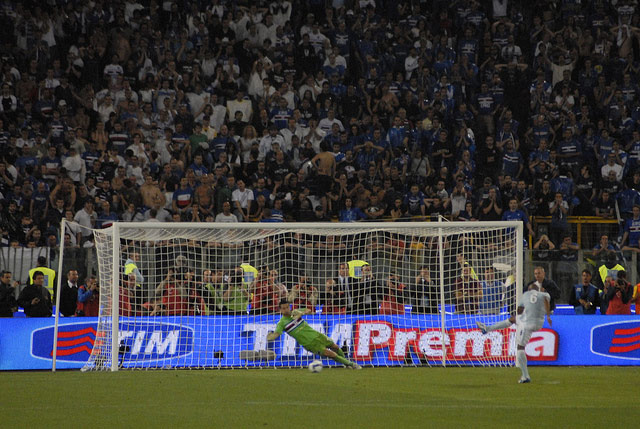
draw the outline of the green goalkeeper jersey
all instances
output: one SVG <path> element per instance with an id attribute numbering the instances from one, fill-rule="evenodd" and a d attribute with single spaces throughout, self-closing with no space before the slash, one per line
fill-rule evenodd
<path id="1" fill-rule="evenodd" d="M 305 321 L 301 318 L 295 319 L 292 317 L 285 317 L 287 316 L 281 318 L 276 327 L 275 332 L 279 334 L 285 332 L 295 339 L 300 345 L 304 347 L 311 344 L 318 338 L 324 335 L 315 330 Z"/>

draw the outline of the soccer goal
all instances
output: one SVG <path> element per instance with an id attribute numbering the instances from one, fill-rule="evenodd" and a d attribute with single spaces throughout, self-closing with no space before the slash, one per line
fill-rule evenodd
<path id="1" fill-rule="evenodd" d="M 515 350 L 515 331 L 507 330 L 482 335 L 476 326 L 477 320 L 490 324 L 513 313 L 522 290 L 523 228 L 520 222 L 394 222 L 385 223 L 271 223 L 233 224 L 211 223 L 115 223 L 109 228 L 93 231 L 101 289 L 97 329 L 93 345 L 84 370 L 265 367 L 300 367 L 318 359 L 285 334 L 272 343 L 266 339 L 279 320 L 278 303 L 288 299 L 292 307 L 312 310 L 304 318 L 310 326 L 332 339 L 349 358 L 362 365 L 385 366 L 460 366 L 513 365 Z"/>

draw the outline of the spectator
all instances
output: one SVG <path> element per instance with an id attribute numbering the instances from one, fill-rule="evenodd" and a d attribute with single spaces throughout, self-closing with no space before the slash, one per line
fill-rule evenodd
<path id="1" fill-rule="evenodd" d="M 344 203 L 344 209 L 340 210 L 339 215 L 339 222 L 352 222 L 367 219 L 367 215 L 361 210 L 357 207 L 353 207 L 352 198 L 345 198 Z"/>
<path id="2" fill-rule="evenodd" d="M 563 140 L 560 141 L 557 148 L 557 157 L 560 162 L 560 167 L 572 172 L 575 174 L 578 170 L 582 157 L 582 152 L 579 141 L 574 137 L 572 129 L 567 127 L 563 133 Z M 565 95 L 568 89 L 566 87 L 562 90 Z"/>
<path id="3" fill-rule="evenodd" d="M 633 205 L 633 217 L 630 219 L 626 219 L 624 224 L 623 231 L 624 229 L 621 244 L 623 252 L 628 250 L 640 253 L 640 205 Z"/>
<path id="4" fill-rule="evenodd" d="M 366 216 L 371 220 L 375 220 L 382 217 L 385 211 L 383 205 L 379 204 L 378 200 L 378 196 L 376 194 L 372 194 L 369 198 L 369 203 L 365 211 Z"/>
<path id="5" fill-rule="evenodd" d="M 499 314 L 503 305 L 504 299 L 505 284 L 495 278 L 495 270 L 493 266 L 490 266 L 485 269 L 484 275 L 484 279 L 481 283 L 482 287 L 482 297 L 480 303 L 480 312 L 483 314 Z"/>
<path id="6" fill-rule="evenodd" d="M 322 294 L 321 301 L 323 304 L 323 312 L 329 314 L 346 314 L 346 296 L 345 291 L 337 286 L 336 280 L 332 279 L 327 279 L 325 283 L 325 288 Z"/>
<path id="7" fill-rule="evenodd" d="M 602 235 L 598 244 L 594 247 L 592 251 L 592 255 L 594 259 L 605 260 L 610 260 L 612 255 L 615 259 L 615 254 L 619 249 L 615 246 L 615 242 L 609 242 L 608 235 Z"/>
<path id="8" fill-rule="evenodd" d="M 238 180 L 237 184 L 238 188 L 232 192 L 232 201 L 235 205 L 235 209 L 234 213 L 237 218 L 239 222 L 249 221 L 249 212 L 250 206 L 254 198 L 252 190 L 246 188 L 244 180 Z"/>
<path id="9" fill-rule="evenodd" d="M 393 205 L 387 206 L 387 214 L 392 220 L 397 221 L 401 220 L 404 216 L 406 211 L 400 198 L 394 199 Z"/>
<path id="10" fill-rule="evenodd" d="M 603 180 L 607 180 L 610 176 L 610 172 L 614 173 L 615 179 L 617 181 L 621 181 L 623 177 L 623 166 L 616 162 L 616 155 L 613 153 L 609 153 L 607 156 L 607 163 L 601 167 L 601 176 Z"/>
<path id="11" fill-rule="evenodd" d="M 0 317 L 13 317 L 13 314 L 18 310 L 18 304 L 15 298 L 15 288 L 19 286 L 17 281 L 11 282 L 12 274 L 10 271 L 3 270 L 0 274 Z"/>
<path id="12" fill-rule="evenodd" d="M 601 217 L 605 219 L 610 219 L 614 217 L 615 202 L 610 198 L 610 194 L 608 190 L 602 190 L 600 197 L 596 203 L 595 212 L 597 217 Z"/>
<path id="13" fill-rule="evenodd" d="M 597 193 L 596 181 L 592 176 L 591 166 L 587 165 L 583 165 L 580 170 L 580 174 L 576 181 L 576 196 L 580 203 L 574 208 L 575 212 L 587 215 L 591 215 L 594 213 L 593 206 Z"/>
<path id="14" fill-rule="evenodd" d="M 564 200 L 561 192 L 556 192 L 555 197 L 553 202 L 549 203 L 549 211 L 552 217 L 550 228 L 550 235 L 552 240 L 556 246 L 559 246 L 565 233 L 569 230 L 567 219 L 569 208 L 568 202 Z"/>
<path id="15" fill-rule="evenodd" d="M 497 177 L 497 173 L 502 166 L 502 156 L 501 151 L 495 145 L 495 140 L 493 136 L 490 135 L 485 138 L 485 144 L 478 149 L 477 162 L 479 175 L 487 180 L 495 179 Z"/>
<path id="16" fill-rule="evenodd" d="M 247 99 L 245 99 L 245 94 L 243 89 L 239 89 L 236 93 L 236 99 L 227 101 L 227 105 L 228 115 L 229 118 L 234 118 L 237 111 L 240 111 L 242 114 L 241 121 L 247 123 L 251 122 L 253 114 L 252 103 Z"/>
<path id="17" fill-rule="evenodd" d="M 557 255 L 558 262 L 556 266 L 557 281 L 559 284 L 561 291 L 561 298 L 563 302 L 567 302 L 570 300 L 572 291 L 571 284 L 576 275 L 576 262 L 578 259 L 578 254 L 579 246 L 572 241 L 571 233 L 565 233 L 560 244 L 557 248 Z"/>
<path id="18" fill-rule="evenodd" d="M 534 232 L 530 223 L 527 215 L 522 210 L 518 209 L 518 202 L 517 198 L 511 198 L 509 201 L 509 210 L 505 210 L 502 215 L 502 219 L 507 221 L 512 220 L 517 220 L 523 222 L 528 231 L 529 235 L 535 236 Z"/>
<path id="19" fill-rule="evenodd" d="M 496 221 L 501 219 L 502 211 L 502 207 L 497 195 L 497 192 L 495 188 L 490 188 L 488 194 L 488 198 L 482 202 L 482 205 L 479 209 L 479 220 L 486 221 Z"/>
<path id="20" fill-rule="evenodd" d="M 407 213 L 412 216 L 420 215 L 424 216 L 426 212 L 425 203 L 425 196 L 420 190 L 417 184 L 413 184 L 410 188 L 410 192 L 405 195 L 404 200 L 404 204 L 407 208 Z"/>
<path id="21" fill-rule="evenodd" d="M 154 208 L 158 210 L 166 205 L 166 198 L 165 194 L 161 191 L 157 181 L 153 177 L 150 173 L 145 176 L 145 181 L 140 187 L 140 193 L 142 197 L 143 203 L 146 207 Z"/>
<path id="22" fill-rule="evenodd" d="M 376 314 L 379 308 L 383 295 L 383 288 L 374 274 L 370 265 L 366 263 L 361 268 L 361 277 L 357 279 L 355 286 L 353 289 L 354 293 L 353 302 L 355 312 L 359 314 Z M 358 261 L 349 261 L 349 273 L 350 277 L 357 277 L 357 272 L 356 268 Z M 353 272 L 351 266 L 354 267 Z"/>
<path id="23" fill-rule="evenodd" d="M 459 212 L 456 219 L 454 220 L 463 221 L 473 221 L 477 220 L 475 217 L 474 213 L 476 213 L 476 210 L 474 210 L 472 201 L 467 201 L 465 204 L 465 209 Z"/>
<path id="24" fill-rule="evenodd" d="M 432 165 L 465 175 L 465 186 L 481 185 L 485 176 L 497 181 L 503 163 L 512 180 L 525 179 L 525 187 L 535 195 L 536 209 L 526 214 L 548 216 L 554 192 L 560 191 L 574 214 L 587 214 L 599 189 L 606 189 L 612 203 L 633 186 L 630 179 L 635 171 L 638 114 L 633 55 L 634 31 L 624 32 L 633 14 L 616 15 L 620 9 L 587 2 L 580 10 L 562 3 L 557 20 L 546 6 L 537 13 L 527 13 L 519 2 L 496 1 L 485 9 L 478 1 L 454 10 L 442 8 L 439 2 L 424 2 L 397 15 L 369 1 L 366 8 L 335 1 L 326 10 L 315 2 L 281 2 L 253 12 L 241 10 L 235 20 L 225 17 L 225 6 L 199 4 L 187 13 L 138 9 L 126 21 L 119 5 L 85 16 L 81 39 L 76 38 L 78 13 L 62 13 L 45 5 L 42 12 L 51 16 L 51 30 L 40 43 L 37 35 L 20 33 L 2 63 L 6 75 L 0 91 L 0 200 L 17 199 L 14 208 L 4 216 L 11 238 L 19 239 L 24 207 L 35 222 L 58 226 L 61 216 L 55 199 L 63 197 L 63 208 L 72 210 L 72 218 L 83 210 L 84 196 L 96 197 L 94 185 L 111 180 L 109 207 L 118 218 L 142 220 L 144 211 L 163 207 L 148 204 L 152 194 L 143 195 L 145 209 L 134 200 L 149 172 L 169 199 L 192 164 L 196 175 L 220 163 L 223 186 L 216 187 L 216 212 L 239 179 L 252 188 L 256 166 L 235 162 L 233 148 L 249 163 L 252 149 L 258 149 L 254 160 L 267 160 L 267 176 L 272 174 L 270 154 L 284 153 L 283 163 L 293 172 L 319 152 L 321 141 L 337 137 L 328 131 L 335 125 L 348 130 L 336 153 L 337 171 L 347 175 L 349 191 L 354 189 L 360 169 L 366 175 L 372 161 L 379 172 L 393 163 L 399 171 L 392 182 L 396 194 L 378 201 L 389 206 L 415 182 L 420 190 L 430 183 Z M 21 28 L 33 20 L 29 8 L 8 8 L 6 28 Z M 52 190 L 34 191 L 32 210 L 25 181 L 37 188 L 36 182 L 46 181 Z M 422 196 L 405 205 L 412 215 L 425 215 Z M 402 165 L 403 157 L 390 154 L 394 147 L 422 154 Z M 602 187 L 590 174 L 576 175 L 584 167 L 606 174 Z M 298 194 L 295 188 L 282 194 L 285 208 Z M 201 217 L 214 213 L 207 203 L 197 201 Z M 50 214 L 38 209 L 48 191 Z M 195 161 L 197 149 L 207 143 L 202 163 Z M 137 182 L 124 187 L 128 167 Z M 386 27 L 388 39 L 381 46 L 379 26 Z M 362 209 L 359 191 L 355 191 L 353 206 Z M 175 40 L 167 51 L 159 45 L 163 40 Z M 496 196 L 502 201 L 513 196 L 503 191 Z M 188 179 L 189 187 L 196 189 L 198 178 Z M 628 217 L 633 203 L 620 212 Z M 327 203 L 324 213 L 336 213 Z M 551 197 L 543 182 L 550 181 Z M 523 28 L 533 29 L 526 38 Z"/>
<path id="25" fill-rule="evenodd" d="M 97 219 L 97 214 L 94 210 L 94 201 L 90 198 L 86 198 L 84 202 L 83 208 L 76 213 L 73 219 L 76 222 L 84 228 L 87 234 L 82 234 L 83 241 L 88 240 L 91 236 L 91 232 L 87 230 L 95 228 L 95 223 Z M 77 244 L 83 244 L 82 242 Z"/>
<path id="26" fill-rule="evenodd" d="M 617 179 L 616 173 L 613 171 L 609 171 L 608 176 L 602 181 L 601 186 L 602 191 L 607 191 L 610 195 L 611 199 L 615 200 L 619 192 L 623 190 L 623 184 L 619 181 Z"/>

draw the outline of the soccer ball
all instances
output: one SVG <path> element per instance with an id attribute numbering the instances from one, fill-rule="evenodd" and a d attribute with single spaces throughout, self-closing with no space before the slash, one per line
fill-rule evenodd
<path id="1" fill-rule="evenodd" d="M 322 371 L 323 367 L 322 362 L 319 360 L 315 360 L 311 362 L 308 367 L 309 371 L 313 373 L 318 373 Z"/>

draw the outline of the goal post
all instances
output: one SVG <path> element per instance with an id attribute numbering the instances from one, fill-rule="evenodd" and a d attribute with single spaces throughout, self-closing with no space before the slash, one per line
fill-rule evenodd
<path id="1" fill-rule="evenodd" d="M 510 329 L 482 335 L 475 322 L 493 323 L 514 313 L 522 290 L 523 227 L 521 222 L 232 223 L 144 223 L 116 223 L 106 229 L 92 230 L 97 254 L 100 288 L 100 305 L 94 344 L 84 370 L 191 368 L 298 367 L 317 359 L 285 334 L 272 343 L 266 340 L 280 318 L 276 308 L 283 298 L 294 307 L 312 310 L 304 319 L 315 329 L 327 335 L 354 361 L 367 366 L 480 366 L 513 365 L 515 354 L 515 331 Z"/>

